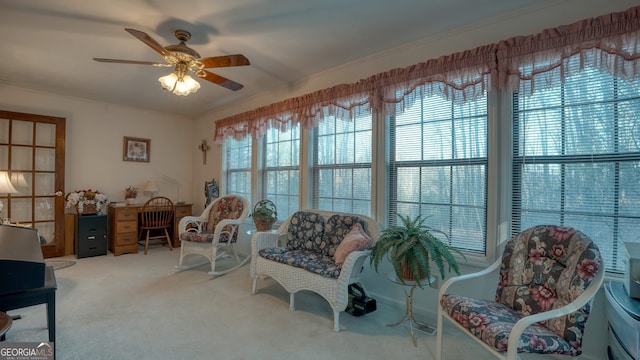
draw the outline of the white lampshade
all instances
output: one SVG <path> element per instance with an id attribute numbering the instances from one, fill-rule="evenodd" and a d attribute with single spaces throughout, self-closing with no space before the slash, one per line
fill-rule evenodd
<path id="1" fill-rule="evenodd" d="M 11 174 L 11 178 L 10 180 L 13 185 L 18 188 L 23 188 L 28 187 L 28 185 L 25 178 L 24 173 L 20 172 L 12 172 Z"/>
<path id="2" fill-rule="evenodd" d="M 0 171 L 0 194 L 8 194 L 17 193 L 17 191 L 13 186 L 10 181 L 9 174 L 5 171 Z M 4 203 L 0 200 L 0 213 L 1 213 L 4 207 Z"/>
<path id="3" fill-rule="evenodd" d="M 195 93 L 200 87 L 200 84 L 187 74 L 175 71 L 170 74 L 162 77 L 158 79 L 164 89 L 172 92 L 177 95 L 185 96 L 191 93 Z"/>
<path id="4" fill-rule="evenodd" d="M 200 87 L 200 84 L 188 75 L 184 75 L 182 81 L 178 80 L 174 89 L 173 93 L 177 95 L 185 96 L 191 93 L 195 93 Z"/>
<path id="5" fill-rule="evenodd" d="M 173 72 L 168 75 L 159 78 L 159 82 L 161 83 L 163 88 L 166 90 L 173 91 L 175 85 L 178 79 L 178 77 L 175 72 Z"/>
<path id="6" fill-rule="evenodd" d="M 146 183 L 142 189 L 143 192 L 148 193 L 154 193 L 159 191 L 157 185 L 154 181 L 150 180 L 146 182 Z"/>
<path id="7" fill-rule="evenodd" d="M 9 194 L 16 193 L 18 192 L 14 187 L 11 182 L 8 173 L 5 171 L 0 171 L 0 193 Z"/>

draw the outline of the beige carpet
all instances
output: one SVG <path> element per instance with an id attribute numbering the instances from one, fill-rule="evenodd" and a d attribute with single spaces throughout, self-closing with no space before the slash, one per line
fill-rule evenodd
<path id="1" fill-rule="evenodd" d="M 116 256 L 111 255 L 79 259 L 68 256 L 59 260 L 76 260 L 75 265 L 57 270 L 57 359 L 337 359 L 434 359 L 436 338 L 417 331 L 417 348 L 412 345 L 407 326 L 388 327 L 384 325 L 399 320 L 405 310 L 378 302 L 378 311 L 359 317 L 341 313 L 341 332 L 332 332 L 332 311 L 322 298 L 308 292 L 298 293 L 295 313 L 288 310 L 288 294 L 271 278 L 258 283 L 258 294 L 252 296 L 248 264 L 232 273 L 213 279 L 206 272 L 206 267 L 175 273 L 179 250 L 170 251 L 161 247 L 153 247 L 146 256 L 141 253 Z M 22 315 L 22 319 L 15 321 L 7 336 L 7 342 L 47 341 L 45 305 L 9 312 Z M 489 354 L 468 339 L 446 334 L 445 359 L 490 359 Z"/>

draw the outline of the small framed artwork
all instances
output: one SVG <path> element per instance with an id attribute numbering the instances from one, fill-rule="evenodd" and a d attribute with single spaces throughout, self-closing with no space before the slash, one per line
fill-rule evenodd
<path id="1" fill-rule="evenodd" d="M 150 140 L 141 138 L 127 137 L 125 135 L 123 143 L 123 161 L 150 162 Z"/>

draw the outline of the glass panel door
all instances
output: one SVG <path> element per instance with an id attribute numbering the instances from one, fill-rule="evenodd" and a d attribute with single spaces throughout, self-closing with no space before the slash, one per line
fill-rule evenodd
<path id="1" fill-rule="evenodd" d="M 8 217 L 13 223 L 36 228 L 39 234 L 44 256 L 49 257 L 61 256 L 65 255 L 64 212 L 64 147 L 66 119 L 62 118 L 12 112 L 0 111 L 0 171 L 9 171 L 12 183 L 18 192 L 13 194 L 0 194 L 0 200 L 6 205 L 0 217 Z"/>

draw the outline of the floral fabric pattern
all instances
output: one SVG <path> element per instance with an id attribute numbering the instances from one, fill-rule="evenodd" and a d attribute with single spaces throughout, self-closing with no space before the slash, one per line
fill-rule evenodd
<path id="1" fill-rule="evenodd" d="M 358 216 L 334 214 L 328 219 L 325 226 L 324 234 L 320 242 L 315 245 L 314 249 L 321 252 L 323 255 L 334 256 L 336 250 L 344 238 L 351 230 L 355 223 L 363 224 Z"/>
<path id="2" fill-rule="evenodd" d="M 212 243 L 214 240 L 214 233 L 208 232 L 202 232 L 200 233 L 192 231 L 188 231 L 180 234 L 180 240 L 185 241 L 197 242 L 202 243 Z M 222 232 L 217 242 L 224 243 L 229 242 L 229 234 L 226 232 Z M 234 236 L 237 240 L 237 232 L 235 232 Z"/>
<path id="3" fill-rule="evenodd" d="M 225 219 L 237 219 L 242 215 L 244 208 L 242 200 L 238 197 L 234 196 L 228 196 L 230 197 L 221 198 L 210 210 L 206 226 L 206 233 L 214 234 L 216 225 L 221 221 Z M 223 242 L 223 237 L 225 234 L 227 238 L 224 242 L 229 241 L 228 234 L 232 233 L 231 238 L 231 242 L 237 242 L 237 227 L 235 228 L 231 226 L 225 226 L 222 231 L 220 242 Z M 200 240 L 207 240 L 206 236 Z M 209 241 L 199 241 L 200 242 L 211 242 Z M 198 240 L 196 236 L 196 243 Z"/>
<path id="4" fill-rule="evenodd" d="M 444 309 L 460 324 L 475 336 L 502 352 L 507 351 L 509 335 L 518 320 L 524 316 L 505 305 L 492 301 L 445 294 L 441 302 Z M 524 331 L 519 341 L 518 352 L 526 352 L 547 354 L 552 353 L 577 356 L 580 352 L 568 342 L 546 327 L 535 323 Z"/>
<path id="5" fill-rule="evenodd" d="M 483 341 L 501 351 L 506 351 L 509 333 L 517 320 L 522 317 L 562 307 L 572 302 L 588 287 L 602 265 L 602 258 L 596 245 L 583 233 L 573 228 L 547 225 L 541 225 L 527 229 L 508 241 L 503 254 L 499 281 L 494 302 L 449 295 L 445 295 L 441 300 L 444 309 L 458 322 Z M 523 352 L 568 354 L 575 356 L 581 354 L 582 335 L 590 312 L 590 305 L 588 304 L 571 314 L 539 323 L 528 328 L 519 341 L 518 351 Z"/>
<path id="6" fill-rule="evenodd" d="M 337 266 L 332 256 L 324 255 L 315 251 L 303 250 L 290 250 L 280 247 L 276 247 L 274 248 L 267 248 L 259 251 L 259 255 L 266 259 L 286 264 L 292 266 L 304 269 L 311 272 L 325 277 L 334 278 L 338 278 L 341 269 Z"/>
<path id="7" fill-rule="evenodd" d="M 287 250 L 303 250 L 314 251 L 320 249 L 325 229 L 325 221 L 324 217 L 317 213 L 313 212 L 298 211 L 292 215 L 288 228 L 287 239 Z"/>

